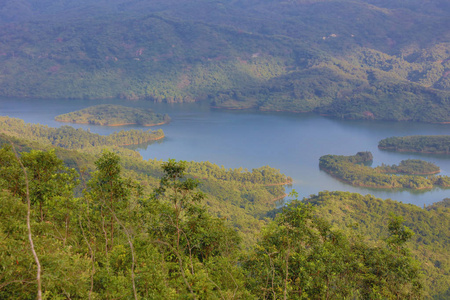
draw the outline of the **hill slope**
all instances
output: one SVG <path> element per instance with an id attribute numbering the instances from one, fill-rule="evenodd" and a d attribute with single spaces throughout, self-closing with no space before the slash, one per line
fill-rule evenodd
<path id="1" fill-rule="evenodd" d="M 0 8 L 3 22 L 0 26 L 0 96 L 55 98 L 105 98 L 116 97 L 174 102 L 209 100 L 214 106 L 224 108 L 254 108 L 265 110 L 309 111 L 346 118 L 355 118 L 433 122 L 450 122 L 450 7 L 446 1 L 410 1 L 401 5 L 382 0 L 362 1 L 320 1 L 304 0 L 287 2 L 254 0 L 226 2 L 216 1 L 120 1 L 101 2 L 83 1 L 77 2 L 24 0 L 20 2 L 5 2 Z"/>
<path id="2" fill-rule="evenodd" d="M 387 236 L 385 229 L 389 215 L 393 213 L 403 217 L 406 225 L 416 233 L 410 243 L 414 256 L 420 260 L 424 272 L 425 290 L 430 294 L 425 297 L 429 298 L 431 294 L 436 299 L 447 299 L 449 291 L 449 240 L 450 236 L 448 231 L 449 223 L 449 198 L 423 209 L 414 205 L 388 200 L 377 199 L 370 195 L 363 196 L 355 193 L 339 192 L 322 192 L 304 201 L 317 206 L 318 214 L 324 217 L 343 230 L 348 230 L 353 224 L 357 224 L 357 232 L 364 236 L 370 236 L 373 241 Z"/>

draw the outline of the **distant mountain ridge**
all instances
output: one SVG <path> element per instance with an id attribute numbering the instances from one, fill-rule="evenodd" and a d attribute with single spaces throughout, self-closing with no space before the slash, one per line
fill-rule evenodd
<path id="1" fill-rule="evenodd" d="M 343 118 L 435 122 L 450 122 L 450 4 L 444 0 L 395 2 L 385 0 L 359 1 L 304 0 L 294 1 L 253 0 L 231 1 L 115 1 L 23 1 L 0 2 L 0 91 L 0 96 L 43 98 L 108 98 L 143 99 L 169 102 L 210 101 L 215 107 L 237 109 L 253 108 L 272 111 L 314 112 Z"/>

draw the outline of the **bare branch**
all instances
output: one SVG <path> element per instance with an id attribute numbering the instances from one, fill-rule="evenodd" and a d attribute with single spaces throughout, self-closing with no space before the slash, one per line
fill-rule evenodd
<path id="1" fill-rule="evenodd" d="M 93 298 L 92 297 L 93 288 L 94 282 L 95 264 L 95 255 L 93 250 L 89 242 L 86 237 L 81 221 L 81 219 L 79 219 L 79 223 L 82 233 L 84 239 L 90 251 L 92 264 L 91 284 L 91 287 L 89 293 L 89 299 Z"/>
<path id="2" fill-rule="evenodd" d="M 29 186 L 28 175 L 26 169 L 23 164 L 16 150 L 13 142 L 10 139 L 9 141 L 15 154 L 16 159 L 20 165 L 23 171 L 26 185 L 27 212 L 27 221 L 28 237 L 30 244 L 31 250 L 37 266 L 37 272 L 36 277 L 38 288 L 37 295 L 37 299 L 40 300 L 42 299 L 41 273 L 41 266 L 36 252 L 34 246 L 32 235 L 30 218 L 31 214 L 31 203 L 29 190 Z"/>
<path id="3" fill-rule="evenodd" d="M 180 271 L 185 283 L 194 299 L 197 299 L 194 292 L 188 282 L 183 268 L 182 261 L 180 254 L 178 252 L 173 246 L 166 242 L 159 240 L 154 241 L 157 243 L 159 243 L 168 246 L 174 253 L 177 257 L 179 262 Z"/>
<path id="4" fill-rule="evenodd" d="M 127 237 L 128 242 L 130 246 L 132 258 L 132 262 L 131 271 L 132 282 L 134 297 L 136 300 L 138 299 L 137 294 L 135 282 L 135 274 L 134 270 L 135 266 L 135 256 L 134 249 L 130 234 L 126 228 L 119 220 L 113 210 L 110 208 L 111 213 L 116 221 L 123 229 Z"/>

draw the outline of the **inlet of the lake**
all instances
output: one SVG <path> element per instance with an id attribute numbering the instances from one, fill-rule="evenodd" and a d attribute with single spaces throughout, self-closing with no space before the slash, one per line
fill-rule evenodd
<path id="1" fill-rule="evenodd" d="M 134 107 L 152 108 L 156 112 L 169 114 L 172 119 L 171 123 L 154 128 L 162 128 L 166 136 L 165 140 L 138 149 L 144 159 L 158 159 L 165 160 L 169 158 L 191 161 L 208 161 L 229 168 L 241 167 L 251 169 L 266 165 L 279 169 L 283 173 L 293 178 L 294 182 L 292 186 L 298 193 L 300 198 L 326 190 L 330 191 L 341 190 L 373 195 L 384 199 L 388 198 L 421 206 L 439 201 L 450 196 L 450 189 L 439 189 L 414 191 L 406 190 L 384 190 L 353 187 L 340 182 L 319 170 L 318 163 L 319 157 L 326 154 L 351 155 L 361 151 L 371 151 L 374 157 L 373 166 L 384 164 L 397 164 L 402 160 L 410 158 L 421 159 L 435 163 L 440 167 L 443 175 L 450 176 L 450 157 L 442 155 L 429 155 L 381 151 L 377 147 L 379 140 L 393 136 L 418 135 L 444 135 L 449 134 L 450 125 L 403 122 L 360 121 L 334 119 L 311 114 L 271 113 L 251 111 L 231 111 L 211 109 L 206 103 L 160 104 L 144 101 L 137 102 L 120 100 L 48 100 L 0 98 L 0 115 L 19 118 L 31 123 L 37 123 L 56 127 L 67 125 L 54 121 L 54 116 L 95 105 L 108 103 Z M 148 129 L 140 126 L 106 127 L 90 125 L 70 124 L 74 127 L 88 128 L 94 133 L 105 134 L 124 129 Z"/>

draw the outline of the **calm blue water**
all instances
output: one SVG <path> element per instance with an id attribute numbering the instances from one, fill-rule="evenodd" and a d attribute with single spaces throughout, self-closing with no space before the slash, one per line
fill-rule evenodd
<path id="1" fill-rule="evenodd" d="M 388 198 L 421 206 L 431 204 L 450 196 L 450 189 L 444 190 L 438 188 L 420 192 L 381 190 L 354 187 L 341 183 L 318 169 L 318 160 L 320 156 L 327 154 L 352 155 L 359 151 L 372 151 L 374 158 L 373 166 L 381 164 L 398 164 L 402 159 L 417 158 L 436 163 L 440 167 L 443 175 L 450 175 L 450 157 L 389 152 L 377 150 L 378 141 L 386 137 L 425 134 L 450 134 L 450 125 L 411 123 L 356 121 L 345 121 L 307 114 L 271 113 L 215 110 L 204 104 L 160 104 L 119 100 L 44 100 L 0 98 L 0 114 L 23 119 L 27 122 L 44 124 L 54 127 L 65 125 L 52 120 L 56 115 L 80 109 L 92 105 L 107 103 L 138 107 L 147 107 L 161 113 L 168 113 L 172 119 L 172 123 L 153 128 L 162 128 L 167 136 L 163 141 L 138 150 L 145 159 L 163 159 L 174 158 L 179 160 L 208 161 L 229 168 L 242 167 L 250 169 L 266 165 L 276 168 L 294 179 L 293 187 L 301 198 L 326 190 L 332 191 L 337 190 L 356 192 L 363 194 L 371 194 L 384 199 Z M 108 134 L 117 130 L 134 128 L 147 129 L 139 126 L 105 127 L 89 125 L 73 124 L 74 127 L 89 128 L 93 133 Z"/>

